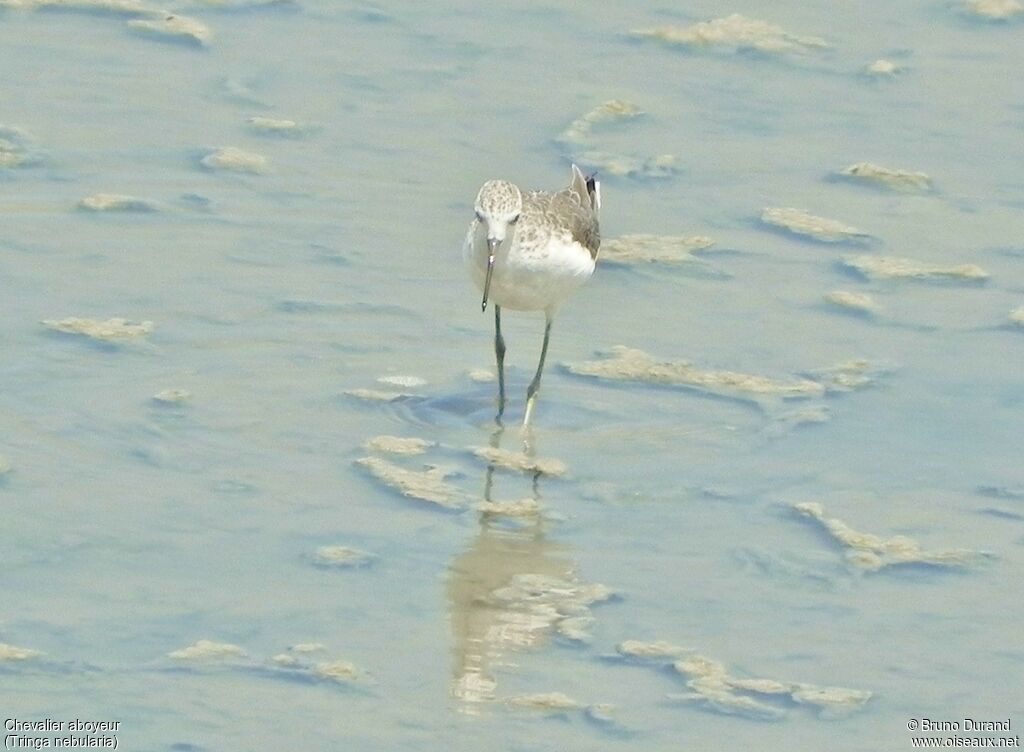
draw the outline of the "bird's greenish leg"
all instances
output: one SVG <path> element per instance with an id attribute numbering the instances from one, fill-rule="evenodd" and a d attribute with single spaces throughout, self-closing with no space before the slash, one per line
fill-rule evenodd
<path id="1" fill-rule="evenodd" d="M 536 372 L 527 390 L 527 405 L 523 423 L 523 427 L 526 428 L 530 425 L 536 401 L 536 396 L 539 389 L 548 347 L 552 320 L 550 315 L 546 315 L 546 319 L 543 342 L 539 361 Z"/>
<path id="2" fill-rule="evenodd" d="M 506 348 L 503 336 L 501 332 L 500 306 L 495 305 L 495 350 L 497 366 L 497 373 L 499 393 L 498 398 L 498 407 L 497 420 L 502 417 L 505 406 L 504 359 Z"/>

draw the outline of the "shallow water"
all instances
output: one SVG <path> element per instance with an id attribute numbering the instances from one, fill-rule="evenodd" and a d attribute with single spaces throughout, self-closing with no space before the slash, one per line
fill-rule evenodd
<path id="1" fill-rule="evenodd" d="M 496 742 L 511 749 L 906 749 L 909 718 L 1024 721 L 1020 639 L 1024 482 L 1019 460 L 1024 332 L 1008 315 L 1024 303 L 1020 142 L 1024 128 L 1024 15 L 999 23 L 970 17 L 954 2 L 807 7 L 799 3 L 688 6 L 685 12 L 650 3 L 586 12 L 537 3 L 492 9 L 477 4 L 358 6 L 309 1 L 232 7 L 182 1 L 171 9 L 212 29 L 209 45 L 137 35 L 117 13 L 0 8 L 0 125 L 26 163 L 0 168 L 0 332 L 0 460 L 4 531 L 0 642 L 43 654 L 0 663 L 5 718 L 115 720 L 125 749 L 337 748 L 471 749 Z M 557 317 L 531 451 L 567 464 L 563 478 L 489 469 L 468 447 L 522 445 L 516 423 L 541 340 L 539 315 L 505 316 L 510 366 L 508 429 L 495 436 L 492 383 L 472 381 L 469 370 L 491 367 L 491 322 L 460 263 L 473 193 L 491 176 L 551 189 L 565 182 L 574 147 L 557 139 L 569 123 L 610 98 L 633 102 L 645 115 L 594 127 L 593 148 L 640 159 L 673 153 L 678 171 L 665 178 L 603 176 L 602 234 L 710 235 L 716 245 L 686 264 L 605 265 Z M 732 675 L 871 691 L 866 706 L 833 721 L 779 696 L 758 698 L 786 714 L 773 723 L 664 697 L 689 691 L 669 665 L 639 665 L 609 657 L 628 639 L 670 641 L 722 662 Z M 750 399 L 684 387 L 578 377 L 563 368 L 620 344 L 700 368 L 795 380 L 856 358 L 868 361 L 869 385 L 808 400 Z M 763 19 L 830 45 L 805 55 L 680 49 L 629 36 L 630 29 L 690 24 L 728 12 Z M 907 564 L 867 573 L 845 563 L 840 545 L 790 506 L 808 501 L 866 534 L 911 537 L 927 550 L 969 549 L 993 555 L 962 569 Z M 353 463 L 380 433 L 436 441 L 423 455 L 385 457 L 405 469 L 442 468 L 458 510 L 400 496 Z M 985 280 L 867 280 L 840 262 L 861 253 L 984 268 Z M 871 237 L 831 245 L 759 223 L 764 207 L 794 207 L 853 226 Z M 147 338 L 110 344 L 48 330 L 38 322 L 70 317 L 154 322 Z M 862 160 L 931 175 L 933 190 L 901 193 L 834 177 Z M 610 724 L 576 710 L 548 713 L 508 706 L 513 696 L 555 692 L 615 707 Z M 227 145 L 266 157 L 263 174 L 206 169 L 199 160 Z M 474 511 L 482 499 L 539 501 L 542 517 L 504 523 Z M 77 202 L 103 192 L 151 201 L 156 212 L 86 212 Z M 556 593 L 504 604 L 494 593 L 525 574 L 544 575 Z M 194 661 L 167 656 L 202 639 L 238 646 L 245 655 Z M 880 309 L 873 316 L 836 308 L 822 298 L 835 289 L 871 294 Z M 316 549 L 342 544 L 372 555 L 365 567 L 324 567 Z M 351 661 L 360 676 L 340 683 L 316 674 L 317 663 Z M 267 134 L 248 125 L 251 116 L 295 120 L 297 133 Z M 904 68 L 889 79 L 863 75 L 863 67 L 884 56 Z M 459 699 L 458 677 L 483 676 L 478 703 Z M 597 583 L 617 596 L 582 604 L 570 592 Z M 303 642 L 325 646 L 287 665 L 272 658 Z M 359 399 L 358 388 L 405 392 L 391 403 Z M 567 619 L 590 616 L 589 640 L 574 640 Z M 152 400 L 164 389 L 188 390 L 181 404 Z M 423 386 L 380 383 L 383 376 L 418 376 Z"/>

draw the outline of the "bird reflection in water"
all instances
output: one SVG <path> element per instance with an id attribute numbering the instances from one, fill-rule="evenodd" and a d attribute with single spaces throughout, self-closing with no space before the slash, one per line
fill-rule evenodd
<path id="1" fill-rule="evenodd" d="M 484 502 L 477 534 L 467 549 L 452 562 L 447 585 L 453 635 L 454 664 L 451 694 L 462 702 L 461 709 L 471 713 L 483 703 L 497 699 L 496 669 L 515 666 L 514 652 L 540 648 L 548 642 L 553 633 L 570 640 L 584 639 L 590 620 L 589 604 L 609 598 L 612 592 L 600 585 L 589 585 L 578 581 L 568 547 L 549 539 L 546 520 L 540 507 L 539 472 L 532 475 L 531 498 L 517 504 L 518 512 L 514 517 L 489 511 L 495 506 L 492 495 L 496 467 L 492 464 L 485 469 Z M 498 447 L 504 429 L 500 425 L 491 438 L 491 447 Z"/>

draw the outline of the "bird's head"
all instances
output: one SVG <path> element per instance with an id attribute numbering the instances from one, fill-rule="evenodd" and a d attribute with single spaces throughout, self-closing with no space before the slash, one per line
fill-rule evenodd
<path id="1" fill-rule="evenodd" d="M 519 219 L 522 209 L 522 194 L 517 186 L 507 181 L 499 180 L 492 180 L 484 183 L 479 192 L 474 204 L 477 221 L 486 228 L 486 234 L 488 249 L 488 263 L 483 294 L 482 309 L 486 310 L 488 295 L 497 249 L 510 233 L 512 228 Z"/>
<path id="2" fill-rule="evenodd" d="M 488 244 L 496 247 L 506 238 L 510 227 L 516 223 L 522 211 L 522 196 L 518 187 L 510 182 L 501 180 L 492 180 L 484 183 L 477 196 L 474 205 L 477 220 L 486 226 Z"/>

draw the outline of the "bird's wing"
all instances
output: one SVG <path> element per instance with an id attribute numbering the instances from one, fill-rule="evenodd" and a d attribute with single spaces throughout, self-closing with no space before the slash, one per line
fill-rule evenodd
<path id="1" fill-rule="evenodd" d="M 599 224 L 596 213 L 588 206 L 582 205 L 580 195 L 571 188 L 554 193 L 544 192 L 530 192 L 523 196 L 524 218 L 539 231 L 549 234 L 566 233 L 576 242 L 588 250 L 592 258 L 596 260 L 600 244 Z"/>

